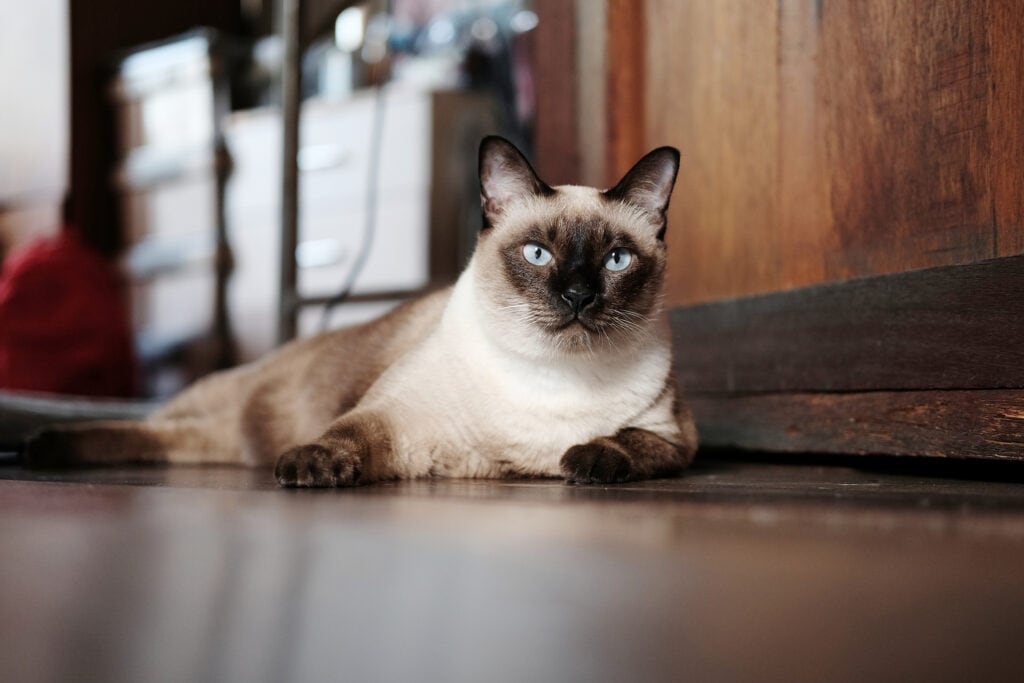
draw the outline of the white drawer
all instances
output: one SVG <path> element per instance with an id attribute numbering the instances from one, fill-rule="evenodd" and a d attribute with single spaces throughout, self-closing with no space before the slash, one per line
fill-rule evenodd
<path id="1" fill-rule="evenodd" d="M 133 328 L 153 338 L 166 339 L 179 339 L 208 331 L 213 321 L 213 297 L 215 285 L 213 272 L 208 269 L 197 269 L 168 275 L 145 282 L 132 283 L 130 287 L 130 302 Z"/>
<path id="2" fill-rule="evenodd" d="M 425 286 L 429 281 L 428 206 L 425 197 L 419 201 L 386 204 L 379 209 L 371 251 L 352 291 L 358 293 L 413 289 Z M 304 296 L 330 295 L 335 293 L 347 278 L 363 243 L 365 212 L 340 213 L 322 211 L 304 213 L 300 232 L 298 290 Z M 302 268 L 303 262 L 320 264 Z"/>
<path id="3" fill-rule="evenodd" d="M 320 194 L 323 186 L 334 196 L 343 195 L 355 199 L 365 197 L 369 169 L 374 103 L 372 97 L 364 96 L 351 101 L 336 103 L 311 101 L 304 104 L 300 134 L 300 188 L 304 201 L 307 193 Z M 384 121 L 378 182 L 382 192 L 392 189 L 428 184 L 430 177 L 431 102 L 428 94 L 394 91 L 385 96 Z M 234 162 L 234 171 L 231 181 L 234 191 L 251 203 L 269 204 L 280 192 L 281 121 L 277 110 L 262 110 L 232 115 L 226 127 L 226 140 Z"/>
<path id="4" fill-rule="evenodd" d="M 216 183 L 212 175 L 202 174 L 172 182 L 160 183 L 144 191 L 128 193 L 121 196 L 121 208 L 128 243 L 133 243 L 147 236 L 185 234 L 206 231 L 214 232 L 216 228 Z"/>
<path id="5" fill-rule="evenodd" d="M 275 333 L 279 275 L 277 212 L 256 207 L 232 205 L 229 215 L 229 238 L 234 256 L 235 268 L 229 282 L 229 310 L 242 354 L 249 359 L 273 347 Z M 426 193 L 422 192 L 413 200 L 381 206 L 370 256 L 353 288 L 353 293 L 371 293 L 417 288 L 426 285 L 429 277 L 428 204 Z M 319 261 L 322 265 L 298 268 L 299 291 L 304 295 L 333 295 L 346 279 L 363 239 L 365 212 L 332 210 L 331 205 L 322 203 L 312 210 L 304 209 L 299 242 L 299 262 Z"/>
<path id="6" fill-rule="evenodd" d="M 133 149 L 143 146 L 171 150 L 186 149 L 204 145 L 211 146 L 215 138 L 215 107 L 213 85 L 208 76 L 176 82 L 169 87 L 149 92 L 138 98 L 119 99 L 115 104 L 119 152 L 123 157 Z"/>

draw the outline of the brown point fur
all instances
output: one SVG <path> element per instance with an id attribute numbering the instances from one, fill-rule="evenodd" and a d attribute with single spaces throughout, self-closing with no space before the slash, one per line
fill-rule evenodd
<path id="1" fill-rule="evenodd" d="M 444 290 L 403 305 L 373 322 L 290 343 L 255 363 L 210 376 L 191 386 L 144 422 L 87 423 L 45 430 L 28 449 L 30 459 L 42 462 L 44 446 L 51 444 L 66 464 L 106 464 L 114 462 L 158 462 L 181 463 L 201 462 L 248 465 L 273 464 L 279 455 L 295 445 L 315 440 L 339 415 L 350 410 L 385 369 L 426 336 L 436 326 L 450 291 Z M 69 446 L 56 447 L 65 440 Z"/>
<path id="2" fill-rule="evenodd" d="M 627 337 L 631 326 L 627 323 L 658 314 L 666 264 L 665 246 L 648 222 L 627 211 L 610 212 L 594 190 L 594 201 L 577 208 L 564 189 L 556 188 L 555 196 L 536 198 L 528 210 L 530 220 L 499 224 L 482 236 L 477 248 L 480 276 L 484 287 L 499 293 L 496 297 L 501 305 L 528 305 L 530 317 L 555 331 L 563 326 L 567 313 L 560 296 L 571 283 L 583 280 L 596 290 L 597 296 L 585 322 L 590 323 L 597 334 L 590 342 L 601 342 L 600 335 L 609 334 L 614 344 L 623 331 Z M 633 254 L 632 262 L 624 271 L 612 272 L 603 267 L 605 258 L 615 248 L 628 248 Z M 523 247 L 531 241 L 542 245 L 553 254 L 552 262 L 544 266 L 531 265 L 523 256 Z M 581 188 L 571 188 L 578 194 Z"/>
<path id="3" fill-rule="evenodd" d="M 389 468 L 395 438 L 383 416 L 353 410 L 378 378 L 437 328 L 451 291 L 446 289 L 400 307 L 376 321 L 289 344 L 257 363 L 215 375 L 194 385 L 143 423 L 92 423 L 44 431 L 29 444 L 29 456 L 35 465 L 100 464 L 129 461 L 276 464 L 275 477 L 285 486 L 347 486 L 394 476 Z M 532 321 L 555 323 L 566 315 L 561 300 L 567 289 L 583 283 L 596 295 L 591 303 L 576 310 L 582 323 L 563 335 L 577 338 L 602 335 L 613 347 L 615 335 L 647 334 L 645 324 L 659 311 L 665 267 L 664 216 L 679 154 L 665 147 L 643 158 L 617 186 L 606 192 L 567 186 L 552 188 L 542 182 L 512 144 L 488 137 L 480 148 L 485 224 L 474 259 L 480 287 L 501 301 L 529 307 Z M 606 483 L 674 474 L 691 462 L 697 443 L 691 413 L 678 399 L 671 373 L 655 403 L 672 400 L 679 431 L 660 423 L 652 428 L 669 435 L 671 441 L 644 429 L 630 428 L 570 448 L 561 458 L 561 468 L 568 481 Z M 530 240 L 543 244 L 555 256 L 548 266 L 535 267 L 524 260 L 521 248 Z M 624 271 L 605 270 L 604 258 L 614 248 L 630 249 L 634 258 Z M 501 453 L 494 454 L 500 471 L 507 476 L 523 474 Z M 445 471 L 444 453 L 429 471 Z M 531 197 L 521 201 L 515 193 L 525 187 Z M 488 159 L 487 148 L 500 156 Z"/>

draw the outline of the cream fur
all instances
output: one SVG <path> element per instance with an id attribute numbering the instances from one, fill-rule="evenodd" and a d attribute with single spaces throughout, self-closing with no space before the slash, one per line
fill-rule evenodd
<path id="1" fill-rule="evenodd" d="M 668 327 L 658 295 L 664 271 L 664 245 L 658 238 L 664 207 L 655 200 L 646 208 L 629 197 L 610 200 L 591 187 L 564 186 L 538 193 L 510 191 L 500 173 L 512 173 L 525 188 L 539 183 L 511 145 L 484 141 L 495 155 L 485 208 L 492 220 L 469 264 L 453 288 L 426 296 L 366 325 L 293 342 L 254 364 L 215 374 L 188 389 L 143 423 L 94 423 L 49 431 L 29 446 L 34 462 L 213 462 L 257 465 L 277 463 L 277 480 L 285 485 L 337 485 L 434 475 L 452 477 L 565 476 L 571 481 L 608 481 L 678 472 L 692 459 L 698 441 L 692 417 L 675 392 Z M 649 288 L 613 308 L 615 322 L 554 332 L 544 321 L 544 290 L 509 281 L 509 256 L 540 226 L 565 226 L 571 236 L 581 226 L 610 224 L 628 236 Z M 667 203 L 677 157 L 661 149 L 644 158 L 648 168 L 658 159 L 670 169 L 641 172 L 632 182 L 639 187 L 651 181 Z"/>
<path id="2" fill-rule="evenodd" d="M 387 415 L 393 436 L 395 475 L 405 478 L 434 474 L 458 477 L 490 477 L 512 468 L 524 474 L 558 476 L 560 458 L 569 447 L 630 427 L 643 427 L 674 443 L 681 439 L 670 396 L 661 396 L 672 363 L 666 327 L 662 319 L 652 323 L 649 335 L 640 337 L 638 345 L 627 349 L 607 349 L 561 357 L 542 352 L 548 342 L 531 325 L 492 321 L 480 299 L 475 256 L 454 288 L 438 328 L 419 346 L 385 372 L 355 409 Z"/>

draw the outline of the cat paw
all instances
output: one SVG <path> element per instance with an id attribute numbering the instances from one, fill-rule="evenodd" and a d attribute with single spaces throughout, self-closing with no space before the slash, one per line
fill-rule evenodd
<path id="1" fill-rule="evenodd" d="M 357 485 L 360 477 L 359 459 L 353 454 L 343 451 L 333 451 L 323 446 L 315 444 L 308 444 L 293 448 L 279 457 L 275 469 L 275 479 L 281 487 L 345 487 Z"/>
<path id="2" fill-rule="evenodd" d="M 571 447 L 561 458 L 560 469 L 568 483 L 585 484 L 597 484 L 627 481 L 632 478 L 632 462 L 628 455 L 616 447 L 599 443 L 588 443 Z"/>

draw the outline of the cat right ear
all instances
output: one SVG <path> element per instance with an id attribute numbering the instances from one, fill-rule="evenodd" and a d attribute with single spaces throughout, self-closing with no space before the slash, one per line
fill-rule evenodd
<path id="1" fill-rule="evenodd" d="M 552 195 L 555 191 L 541 180 L 521 152 L 510 141 L 498 136 L 487 136 L 482 140 L 479 151 L 479 172 L 484 229 L 492 227 L 506 211 L 508 206 L 518 200 L 538 195 Z"/>
<path id="2" fill-rule="evenodd" d="M 666 227 L 666 217 L 669 201 L 679 168 L 680 156 L 678 149 L 666 146 L 651 151 L 632 167 L 616 186 L 602 193 L 606 198 L 625 202 L 643 211 L 657 231 L 657 239 L 663 239 Z"/>

